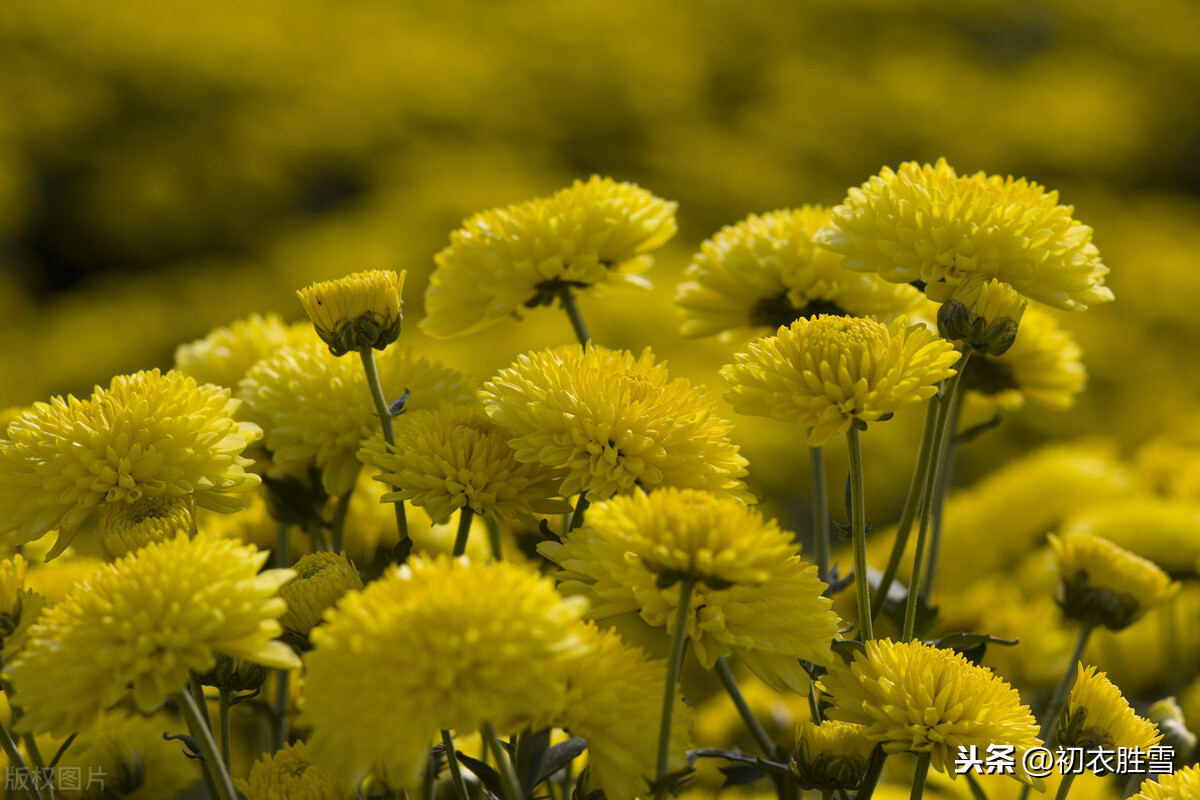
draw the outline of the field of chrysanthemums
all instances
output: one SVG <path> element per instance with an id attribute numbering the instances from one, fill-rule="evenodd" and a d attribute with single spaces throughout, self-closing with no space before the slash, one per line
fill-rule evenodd
<path id="1" fill-rule="evenodd" d="M 1200 7 L 1186 0 L 1010 2 L 545 2 L 79 2 L 7 4 L 0 14 L 0 768 L 9 798 L 584 800 L 648 798 L 1200 798 L 1200 313 Z"/>

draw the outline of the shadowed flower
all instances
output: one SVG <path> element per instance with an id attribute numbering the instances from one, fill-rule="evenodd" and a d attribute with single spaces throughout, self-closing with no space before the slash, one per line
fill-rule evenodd
<path id="1" fill-rule="evenodd" d="M 1058 195 L 1035 183 L 979 173 L 961 178 L 942 158 L 934 165 L 906 162 L 896 171 L 886 168 L 859 188 L 850 190 L 847 199 L 832 210 L 832 225 L 815 234 L 816 241 L 845 257 L 843 265 L 850 269 L 877 273 L 896 284 L 923 281 L 925 294 L 939 303 L 948 300 L 956 287 L 971 275 L 1003 281 L 1028 298 L 1060 308 L 1083 310 L 1089 305 L 1113 300 L 1112 292 L 1103 284 L 1107 271 L 1092 240 L 1092 229 L 1072 219 L 1073 207 L 1058 205 Z"/>
<path id="2" fill-rule="evenodd" d="M 1120 630 L 1130 625 L 1151 609 L 1174 595 L 1179 586 L 1158 566 L 1103 539 L 1087 533 L 1069 532 L 1060 537 L 1051 533 L 1049 537 L 1061 582 L 1057 599 L 1067 616 L 1092 625 L 1102 625 L 1111 630 Z"/>
<path id="3" fill-rule="evenodd" d="M 641 487 L 675 486 L 745 494 L 740 481 L 747 463 L 727 437 L 732 426 L 718 417 L 715 401 L 683 378 L 671 379 L 664 364 L 656 364 L 649 347 L 637 358 L 630 352 L 574 345 L 527 353 L 485 385 L 479 394 L 488 416 L 514 434 L 510 444 L 519 462 L 538 462 L 549 467 L 565 467 L 567 473 L 559 490 L 566 496 L 585 492 L 589 500 L 600 500 Z"/>
<path id="4" fill-rule="evenodd" d="M 509 316 L 520 316 L 522 309 L 551 303 L 564 291 L 618 283 L 647 286 L 639 275 L 652 265 L 650 253 L 665 244 L 676 232 L 675 203 L 663 200 L 634 185 L 595 176 L 547 197 L 480 213 L 466 220 L 462 228 L 451 234 L 451 244 L 434 258 L 437 266 L 426 292 L 427 316 L 420 325 L 430 336 L 445 337 L 477 331 Z"/>
<path id="5" fill-rule="evenodd" d="M 1096 667 L 1086 667 L 1080 662 L 1077 666 L 1077 676 L 1067 701 L 1056 722 L 1056 737 L 1059 744 L 1065 747 L 1080 747 L 1087 750 L 1103 747 L 1109 749 L 1124 748 L 1145 751 L 1158 744 L 1162 737 L 1156 725 L 1136 715 L 1117 687 L 1112 684 L 1104 672 L 1097 672 Z"/>
<path id="6" fill-rule="evenodd" d="M 822 316 L 811 319 L 800 319 L 773 335 L 749 344 L 749 352 L 736 355 L 736 363 L 723 367 L 720 372 L 733 389 L 725 395 L 738 413 L 771 417 L 784 422 L 797 422 L 809 429 L 808 446 L 820 447 L 852 426 L 886 419 L 903 407 L 932 397 L 939 382 L 955 373 L 951 367 L 960 357 L 951 344 L 921 325 L 909 326 L 903 317 L 886 324 L 871 319 Z"/>
<path id="7" fill-rule="evenodd" d="M 296 293 L 320 337 L 328 346 L 331 353 L 337 357 L 366 348 L 383 350 L 399 337 L 402 323 L 402 293 L 406 272 L 374 270 L 352 274 L 340 279 L 314 283 Z"/>
<path id="8" fill-rule="evenodd" d="M 1009 350 L 1016 339 L 1020 322 L 1027 304 L 1012 288 L 1003 282 L 972 275 L 957 286 L 949 299 L 939 307 L 937 319 L 939 333 L 948 340 L 958 342 L 973 353 L 1000 356 Z"/>
<path id="9" fill-rule="evenodd" d="M 330 552 L 315 552 L 301 557 L 293 566 L 297 576 L 281 587 L 279 594 L 287 604 L 287 611 L 279 620 L 286 632 L 306 637 L 313 627 L 321 622 L 323 613 L 334 606 L 338 599 L 349 591 L 359 591 L 364 587 L 357 569 L 344 556 Z"/>
<path id="10" fill-rule="evenodd" d="M 311 762 L 306 743 L 302 742 L 286 745 L 274 754 L 265 754 L 255 762 L 247 778 L 235 780 L 235 788 L 248 800 L 352 800 L 355 796 L 354 791 L 328 771 Z"/>
<path id="11" fill-rule="evenodd" d="M 850 791 L 858 788 L 866 772 L 868 760 L 876 743 L 865 735 L 863 726 L 834 720 L 826 720 L 818 725 L 806 720 L 797 729 L 797 752 L 790 765 L 803 790 Z"/>
<path id="12" fill-rule="evenodd" d="M 256 314 L 212 331 L 205 337 L 180 346 L 175 350 L 174 360 L 177 370 L 203 383 L 212 383 L 235 389 L 248 370 L 258 361 L 281 347 L 302 341 L 304 332 L 311 337 L 312 328 L 306 325 L 301 329 L 285 324 L 276 313 L 264 315 Z"/>
<path id="13" fill-rule="evenodd" d="M 1137 794 L 1130 797 L 1129 800 L 1193 800 L 1200 795 L 1200 765 L 1192 765 L 1178 770 L 1172 774 L 1161 775 L 1143 782 Z"/>
<path id="14" fill-rule="evenodd" d="M 102 510 L 96 531 L 97 541 L 102 551 L 109 560 L 119 558 L 149 543 L 173 538 L 179 531 L 189 535 L 196 530 L 194 502 L 190 496 L 176 497 L 147 497 L 132 503 L 112 504 L 106 505 Z"/>

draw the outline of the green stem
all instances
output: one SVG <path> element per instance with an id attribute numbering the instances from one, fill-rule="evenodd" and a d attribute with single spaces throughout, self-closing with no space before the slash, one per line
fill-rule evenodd
<path id="1" fill-rule="evenodd" d="M 290 671 L 281 669 L 276 671 L 277 676 L 275 697 L 272 705 L 271 722 L 271 735 L 270 752 L 273 754 L 282 748 L 288 739 L 288 712 L 290 704 L 290 693 L 289 689 L 290 677 Z"/>
<path id="2" fill-rule="evenodd" d="M 206 721 L 206 711 L 203 715 L 192 694 L 186 690 L 178 693 L 176 699 L 185 716 L 192 737 L 197 740 L 201 750 L 206 770 L 211 777 L 218 800 L 236 800 L 237 794 L 233 787 L 229 772 L 219 752 L 211 730 Z"/>
<path id="3" fill-rule="evenodd" d="M 453 556 L 457 557 L 464 554 L 467 544 L 474 513 L 470 506 L 463 506 L 460 510 L 458 521 L 458 526 L 453 551 Z"/>
<path id="4" fill-rule="evenodd" d="M 385 442 L 390 445 L 395 445 L 391 412 L 385 398 L 377 369 L 373 350 L 369 347 L 364 347 L 359 352 L 368 384 L 380 423 Z M 394 503 L 399 540 L 402 544 L 408 537 L 406 512 L 403 500 L 399 500 Z"/>
<path id="5" fill-rule="evenodd" d="M 458 800 L 470 800 L 461 768 L 457 758 L 453 738 L 449 730 L 442 729 L 441 734 L 443 743 L 445 747 L 445 754 L 452 780 Z"/>
<path id="6" fill-rule="evenodd" d="M 230 709 L 231 691 L 225 688 L 219 688 L 219 724 L 220 746 L 226 771 L 231 771 L 231 747 L 230 724 Z"/>
<path id="7" fill-rule="evenodd" d="M 494 560 L 499 561 L 503 560 L 502 551 L 502 543 L 500 534 L 499 523 L 494 517 L 488 515 L 485 519 L 491 553 Z"/>
<path id="8" fill-rule="evenodd" d="M 777 756 L 777 747 L 755 716 L 745 700 L 742 694 L 732 671 L 724 657 L 719 657 L 716 662 L 716 670 L 727 692 L 734 703 L 746 726 L 768 758 L 773 758 Z"/>
<path id="9" fill-rule="evenodd" d="M 202 723 L 207 729 L 211 737 L 212 726 L 208 711 L 207 703 L 202 686 L 194 672 L 189 674 L 189 690 L 199 712 Z M 210 798 L 217 798 L 219 792 L 216 781 L 208 768 L 201 771 Z"/>
<path id="10" fill-rule="evenodd" d="M 914 775 L 912 788 L 910 796 L 910 800 L 921 800 L 924 790 L 931 759 L 931 751 L 927 751 L 919 754 Z"/>
<path id="11" fill-rule="evenodd" d="M 855 800 L 870 800 L 880 777 L 884 763 L 889 755 L 883 751 L 882 745 L 876 745 L 870 756 L 865 775 L 855 796 Z"/>
<path id="12" fill-rule="evenodd" d="M 951 486 L 960 443 L 957 431 L 959 419 L 965 393 L 960 391 L 956 393 L 950 407 L 946 433 L 945 455 L 935 490 L 934 499 L 931 537 L 927 564 L 921 586 L 921 593 L 928 605 L 935 580 L 942 537 L 945 502 Z"/>
<path id="13" fill-rule="evenodd" d="M 341 553 L 343 548 L 344 528 L 353 491 L 348 491 L 337 500 L 331 525 L 331 551 L 336 554 Z"/>
<path id="14" fill-rule="evenodd" d="M 1063 777 L 1056 794 L 1055 800 L 1065 800 L 1076 776 L 1074 772 L 1068 772 Z"/>
<path id="15" fill-rule="evenodd" d="M 858 638 L 863 641 L 873 639 L 873 627 L 870 609 L 870 592 L 866 556 L 866 531 L 864 485 L 864 477 L 859 432 L 856 427 L 852 426 L 847 432 L 847 440 L 849 455 L 851 502 L 851 525 L 859 625 Z"/>
<path id="16" fill-rule="evenodd" d="M 511 760 L 502 746 L 499 738 L 491 722 L 485 721 L 481 727 L 481 733 L 495 756 L 501 775 L 504 792 L 505 800 L 524 800 L 524 794 Z"/>
<path id="17" fill-rule="evenodd" d="M 25 761 L 14 739 L 6 726 L 0 723 L 0 745 L 8 757 L 10 765 L 14 766 L 19 772 L 23 772 L 27 777 L 29 785 L 33 787 L 33 791 L 37 800 L 45 800 L 41 788 L 43 775 L 35 775 Z"/>
<path id="18" fill-rule="evenodd" d="M 963 372 L 970 354 L 965 351 L 956 366 L 957 372 L 945 382 L 938 410 L 938 416 L 930 456 L 930 467 L 926 475 L 924 494 L 925 501 L 922 505 L 912 575 L 910 579 L 901 641 L 910 642 L 914 637 L 922 568 L 925 560 L 926 548 L 932 517 L 936 488 L 942 464 L 947 425 L 950 417 L 949 409 L 954 402 Z"/>
<path id="19" fill-rule="evenodd" d="M 1085 622 L 1082 626 L 1069 662 L 1065 671 L 1050 700 L 1039 736 L 1049 747 L 1052 743 L 1048 737 L 1052 731 L 1062 704 L 1067 697 L 1078 670 L 1078 665 L 1081 661 L 1094 626 Z"/>
<path id="20" fill-rule="evenodd" d="M 578 309 L 571 287 L 567 285 L 563 285 L 559 293 L 560 304 L 568 316 L 575 334 L 580 344 L 585 346 L 591 338 Z"/>
<path id="21" fill-rule="evenodd" d="M 826 480 L 822 447 L 810 448 L 812 508 L 812 516 L 818 574 L 821 580 L 827 583 L 829 578 L 831 544 L 830 539 L 830 524 Z"/>
<path id="22" fill-rule="evenodd" d="M 694 578 L 685 578 L 680 582 L 679 599 L 669 653 L 658 745 L 656 780 L 656 795 L 659 800 L 666 797 L 669 791 L 666 779 L 669 767 L 670 744 L 675 695 L 675 691 L 680 679 L 684 655 L 688 639 L 687 628 L 693 591 L 696 582 Z"/>
<path id="23" fill-rule="evenodd" d="M 291 566 L 289 559 L 288 547 L 289 543 L 288 535 L 289 527 L 287 523 L 280 522 L 278 526 L 277 543 L 276 552 L 274 553 L 273 564 L 275 568 L 286 568 Z"/>
<path id="24" fill-rule="evenodd" d="M 585 513 L 590 504 L 584 492 L 582 492 L 578 495 L 576 504 L 570 518 L 570 523 L 568 528 L 568 532 L 583 526 Z"/>

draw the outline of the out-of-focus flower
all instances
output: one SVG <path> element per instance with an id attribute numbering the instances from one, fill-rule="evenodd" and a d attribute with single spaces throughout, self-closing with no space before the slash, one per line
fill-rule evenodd
<path id="1" fill-rule="evenodd" d="M 1065 521 L 1061 533 L 1087 533 L 1109 541 L 1159 566 L 1174 575 L 1186 575 L 1195 571 L 1200 554 L 1200 503 L 1141 495 L 1137 495 L 1117 501 L 1093 504 L 1080 510 Z"/>
<path id="2" fill-rule="evenodd" d="M 69 544 L 79 526 L 100 503 L 133 503 L 145 497 L 178 497 L 191 495 L 197 505 L 226 512 L 242 507 L 240 496 L 260 484 L 258 476 L 244 471 L 251 462 L 240 453 L 262 434 L 257 425 L 232 418 L 239 405 L 227 390 L 211 385 L 198 386 L 195 380 L 177 373 L 154 370 L 114 378 L 108 389 L 97 388 L 89 400 L 55 397 L 48 403 L 40 403 L 9 425 L 9 440 L 0 440 L 0 532 L 15 530 L 19 542 L 31 541 L 56 528 L 59 538 L 47 557 L 54 558 Z"/>
<path id="3" fill-rule="evenodd" d="M 286 610 L 284 601 L 274 596 L 279 586 L 294 574 L 291 570 L 259 570 L 269 555 L 234 542 L 200 535 L 193 539 L 183 536 L 147 546 L 102 569 L 41 614 L 20 657 L 5 671 L 15 688 L 14 702 L 27 710 L 20 723 L 27 730 L 65 734 L 85 728 L 100 710 L 114 706 L 130 687 L 136 704 L 143 711 L 153 710 L 185 684 L 188 670 L 205 671 L 213 665 L 216 652 L 241 657 L 279 669 L 298 666 L 298 660 L 285 645 L 271 640 L 281 632 L 276 618 Z"/>
<path id="4" fill-rule="evenodd" d="M 567 496 L 585 492 L 589 500 L 600 500 L 641 487 L 647 489 L 668 486 L 727 491 L 744 496 L 741 481 L 747 463 L 727 437 L 732 426 L 719 418 L 715 400 L 680 377 L 672 381 L 664 364 L 656 364 L 649 347 L 637 358 L 631 352 L 574 345 L 524 354 L 510 367 L 499 372 L 478 394 L 489 416 L 514 434 L 510 442 L 518 460 L 567 469 L 560 491 Z"/>
<path id="5" fill-rule="evenodd" d="M 342 555 L 329 552 L 316 552 L 301 557 L 293 566 L 297 576 L 281 587 L 279 593 L 287 604 L 287 612 L 278 620 L 286 632 L 306 637 L 313 627 L 319 624 L 325 611 L 333 606 L 346 592 L 362 590 L 363 584 L 357 569 Z"/>
<path id="6" fill-rule="evenodd" d="M 27 641 L 29 632 L 45 604 L 45 599 L 35 592 L 24 588 L 27 564 L 23 556 L 18 553 L 0 563 L 0 642 L 4 661 L 9 662 L 16 657 Z"/>
<path id="7" fill-rule="evenodd" d="M 1178 770 L 1171 774 L 1159 775 L 1142 783 L 1138 793 L 1130 797 L 1129 800 L 1191 800 L 1200 795 L 1200 765 L 1192 765 Z"/>
<path id="8" fill-rule="evenodd" d="M 1166 697 L 1156 702 L 1148 709 L 1146 720 L 1157 728 L 1162 735 L 1161 744 L 1170 748 L 1174 755 L 1174 763 L 1179 764 L 1187 763 L 1195 757 L 1198 738 L 1188 727 L 1184 711 L 1174 697 Z"/>
<path id="9" fill-rule="evenodd" d="M 384 496 L 383 501 L 409 501 L 426 509 L 435 525 L 447 521 L 453 513 L 466 506 L 478 514 L 501 520 L 532 520 L 534 514 L 568 513 L 572 507 L 558 496 L 563 472 L 534 461 L 520 462 L 509 444 L 513 434 L 490 419 L 477 402 L 440 409 L 410 412 L 397 420 L 395 431 L 396 445 L 388 445 L 380 436 L 367 440 L 358 454 L 359 460 L 384 471 L 377 478 L 397 490 Z"/>
<path id="10" fill-rule="evenodd" d="M 96 535 L 100 547 L 109 560 L 117 559 L 149 543 L 172 538 L 178 533 L 192 534 L 196 529 L 194 501 L 190 495 L 172 497 L 145 497 L 132 503 L 108 504 L 103 507 L 97 527 Z"/>
<path id="11" fill-rule="evenodd" d="M 298 343 L 306 333 L 311 336 L 311 328 L 306 325 L 300 333 L 295 327 L 285 324 L 277 314 L 271 313 L 266 315 L 254 314 L 243 320 L 238 320 L 225 327 L 217 328 L 204 337 L 176 348 L 174 362 L 177 370 L 196 379 L 200 383 L 212 383 L 235 389 L 248 370 L 257 362 L 285 345 Z"/>
<path id="12" fill-rule="evenodd" d="M 826 720 L 819 725 L 807 720 L 798 727 L 797 734 L 798 750 L 790 765 L 803 790 L 850 791 L 858 788 L 865 774 L 868 760 L 876 742 L 865 735 L 863 726 L 835 720 Z"/>
<path id="13" fill-rule="evenodd" d="M 686 336 L 722 335 L 725 341 L 744 331 L 764 333 L 819 314 L 837 314 L 855 316 L 882 316 L 916 311 L 922 296 L 914 287 L 886 282 L 877 277 L 843 269 L 837 255 L 812 243 L 813 233 L 830 222 L 830 211 L 822 207 L 805 205 L 796 210 L 788 209 L 752 216 L 731 226 L 727 226 L 703 244 L 687 269 L 687 282 L 679 285 L 675 300 L 686 318 L 680 330 Z"/>
<path id="14" fill-rule="evenodd" d="M 434 258 L 437 265 L 425 294 L 427 316 L 420 325 L 430 336 L 445 337 L 477 331 L 509 316 L 519 316 L 522 309 L 551 303 L 561 292 L 614 283 L 647 285 L 640 275 L 654 262 L 649 253 L 663 245 L 676 232 L 675 203 L 663 200 L 634 185 L 595 176 L 547 197 L 484 212 L 465 220 L 463 227 L 451 234 L 451 244 Z"/>
<path id="15" fill-rule="evenodd" d="M 257 760 L 247 778 L 235 780 L 235 788 L 249 800 L 351 800 L 355 795 L 352 789 L 329 772 L 311 761 L 305 742 L 297 742 L 286 746 L 272 754 L 265 754 Z"/>
<path id="16" fill-rule="evenodd" d="M 937 392 L 937 383 L 955 373 L 951 366 L 960 358 L 952 345 L 921 325 L 909 326 L 903 317 L 886 325 L 873 319 L 824 316 L 801 320 L 749 345 L 749 353 L 738 353 L 735 364 L 724 366 L 720 372 L 733 389 L 725 396 L 739 413 L 766 416 L 785 422 L 796 422 L 809 429 L 808 446 L 818 447 L 849 430 L 852 424 L 884 420 L 902 407 L 925 400 Z"/>
<path id="17" fill-rule="evenodd" d="M 1162 433 L 1144 444 L 1136 453 L 1137 477 L 1148 490 L 1176 499 L 1200 503 L 1200 421 L 1193 414 L 1172 421 L 1162 426 Z"/>
<path id="18" fill-rule="evenodd" d="M 1077 666 L 1076 679 L 1067 700 L 1056 722 L 1056 739 L 1059 744 L 1066 747 L 1081 747 L 1086 750 L 1103 747 L 1110 749 L 1122 748 L 1144 750 L 1159 743 L 1162 736 L 1155 724 L 1137 716 L 1117 687 L 1110 682 L 1104 672 L 1097 672 L 1096 667 L 1086 667 L 1080 662 Z"/>
<path id="19" fill-rule="evenodd" d="M 417 558 L 369 584 L 363 591 L 348 593 L 311 634 L 314 648 L 306 657 L 305 714 L 314 731 L 309 741 L 315 760 L 355 784 L 374 766 L 382 770 L 379 776 L 398 787 L 418 779 L 428 754 L 430 741 L 439 728 L 470 732 L 487 720 L 502 731 L 561 710 L 565 691 L 549 673 L 555 660 L 587 648 L 573 629 L 588 607 L 583 598 L 561 598 L 548 579 L 527 568 L 505 562 L 483 565 L 443 557 L 430 561 Z"/>
<path id="20" fill-rule="evenodd" d="M 1172 596 L 1179 588 L 1162 569 L 1155 564 L 1094 535 L 1074 532 L 1049 537 L 1061 582 L 1057 600 L 1068 616 L 1092 625 L 1101 625 L 1115 631 L 1129 626 L 1148 611 Z"/>
<path id="21" fill-rule="evenodd" d="M 1114 295 L 1103 283 L 1108 270 L 1091 240 L 1092 229 L 1072 219 L 1073 207 L 1058 205 L 1058 192 L 1048 192 L 1036 183 L 980 173 L 962 178 L 942 158 L 934 165 L 906 162 L 896 171 L 886 167 L 858 189 L 851 189 L 843 204 L 832 210 L 832 225 L 816 233 L 815 241 L 845 256 L 845 268 L 876 273 L 897 284 L 923 280 L 925 293 L 936 302 L 945 302 L 965 279 L 976 275 L 1005 282 L 1030 299 L 1065 309 L 1086 309 L 1088 305 L 1111 301 Z"/>
<path id="22" fill-rule="evenodd" d="M 0 629 L 8 627 L 2 621 L 20 616 L 20 603 L 23 592 L 27 563 L 22 554 L 18 553 L 0 563 Z"/>
<path id="23" fill-rule="evenodd" d="M 1011 287 L 1000 281 L 972 275 L 955 288 L 950 298 L 939 308 L 937 320 L 940 334 L 948 340 L 960 342 L 973 353 L 999 356 L 1008 351 L 1016 340 L 1019 326 L 1027 304 Z"/>
<path id="24" fill-rule="evenodd" d="M 365 348 L 383 350 L 400 336 L 402 321 L 402 293 L 406 272 L 375 270 L 352 274 L 340 279 L 318 282 L 296 292 L 320 338 L 328 345 L 331 354 L 338 357 Z"/>

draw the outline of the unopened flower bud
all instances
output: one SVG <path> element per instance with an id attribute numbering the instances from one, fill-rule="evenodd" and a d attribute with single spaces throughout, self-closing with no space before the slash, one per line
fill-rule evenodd
<path id="1" fill-rule="evenodd" d="M 1050 539 L 1061 582 L 1056 599 L 1067 616 L 1091 625 L 1100 625 L 1115 631 L 1128 627 L 1148 611 L 1173 595 L 1180 588 L 1156 565 L 1105 540 L 1087 533 L 1068 533 L 1061 537 L 1050 535 Z"/>
<path id="2" fill-rule="evenodd" d="M 789 765 L 804 790 L 839 791 L 851 791 L 857 789 L 863 779 L 869 758 L 875 743 L 863 735 L 861 725 L 838 721 L 826 721 L 818 725 L 806 720 L 797 730 L 798 750 Z"/>
<path id="3" fill-rule="evenodd" d="M 279 620 L 285 631 L 296 636 L 306 637 L 312 628 L 321 622 L 324 612 L 331 607 L 348 591 L 363 589 L 363 584 L 356 568 L 342 555 L 326 552 L 316 552 L 302 557 L 293 567 L 298 576 L 280 588 L 280 595 L 288 605 L 287 611 Z"/>
<path id="4" fill-rule="evenodd" d="M 1015 340 L 1026 303 L 1012 287 L 1003 282 L 976 276 L 961 284 L 939 310 L 937 320 L 940 334 L 947 340 L 963 342 L 964 346 L 977 353 L 998 356 L 1006 352 Z"/>
<path id="5" fill-rule="evenodd" d="M 318 334 L 336 357 L 367 348 L 382 350 L 399 337 L 402 319 L 402 291 L 406 273 L 376 270 L 349 275 L 341 279 L 316 283 L 296 292 Z"/>

